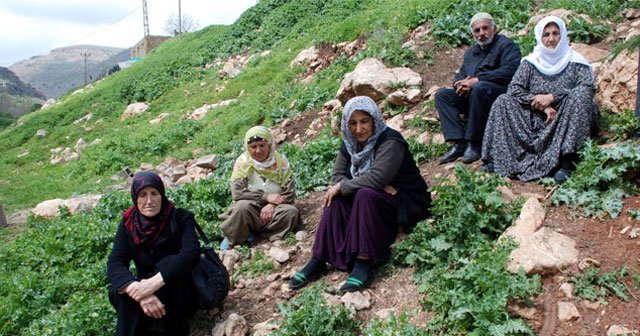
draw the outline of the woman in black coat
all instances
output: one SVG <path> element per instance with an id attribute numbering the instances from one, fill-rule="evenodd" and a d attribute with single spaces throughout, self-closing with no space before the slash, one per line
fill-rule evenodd
<path id="1" fill-rule="evenodd" d="M 189 331 L 188 320 L 198 308 L 197 297 L 191 274 L 199 259 L 199 244 L 194 227 L 195 220 L 192 213 L 183 209 L 176 209 L 166 196 L 163 182 L 157 174 L 145 171 L 135 175 L 131 189 L 133 204 L 123 215 L 123 219 L 118 228 L 111 253 L 107 265 L 107 274 L 110 281 L 109 298 L 117 313 L 116 335 L 188 335 Z M 130 270 L 131 261 L 135 263 L 136 275 L 132 274 Z"/>

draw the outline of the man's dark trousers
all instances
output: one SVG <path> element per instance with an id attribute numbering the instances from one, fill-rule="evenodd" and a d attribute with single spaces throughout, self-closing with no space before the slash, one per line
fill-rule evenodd
<path id="1" fill-rule="evenodd" d="M 444 134 L 445 140 L 457 140 L 464 139 L 478 143 L 482 142 L 484 131 L 490 110 L 493 103 L 500 94 L 506 93 L 507 87 L 484 81 L 479 81 L 474 85 L 468 97 L 462 97 L 457 95 L 454 89 L 448 88 L 444 88 L 437 91 L 435 96 L 435 100 Z M 460 117 L 460 113 L 467 116 L 466 129 L 463 121 Z"/>

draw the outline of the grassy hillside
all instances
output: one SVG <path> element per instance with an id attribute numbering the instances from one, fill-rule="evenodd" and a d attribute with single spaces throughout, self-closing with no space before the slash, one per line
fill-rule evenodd
<path id="1" fill-rule="evenodd" d="M 617 20 L 622 7 L 638 7 L 640 1 L 553 1 L 528 0 L 484 2 L 477 0 L 446 1 L 438 0 L 263 0 L 247 11 L 231 26 L 214 26 L 170 40 L 135 65 L 107 78 L 78 94 L 64 96 L 60 104 L 26 115 L 21 126 L 7 128 L 0 132 L 0 198 L 8 212 L 32 207 L 43 200 L 90 192 L 102 193 L 112 184 L 111 177 L 125 166 L 136 167 L 145 162 L 157 164 L 169 156 L 187 160 L 195 148 L 204 148 L 206 153 L 224 154 L 221 166 L 212 178 L 171 191 L 170 197 L 179 205 L 189 207 L 207 230 L 217 236 L 217 214 L 228 205 L 227 177 L 229 166 L 241 144 L 239 140 L 246 129 L 258 123 L 270 125 L 310 109 L 320 109 L 323 103 L 333 98 L 345 73 L 351 71 L 364 57 L 378 57 L 391 66 L 417 63 L 416 54 L 402 46 L 409 31 L 422 23 L 431 22 L 431 37 L 442 48 L 456 47 L 469 42 L 466 31 L 467 19 L 479 9 L 502 14 L 496 18 L 501 28 L 514 32 L 520 30 L 538 9 L 566 8 L 589 14 L 596 19 L 593 24 L 582 23 L 571 31 L 573 35 L 599 39 L 608 31 L 597 27 L 606 19 Z M 22 233 L 10 237 L 0 231 L 6 243 L 0 250 L 0 260 L 0 334 L 75 335 L 100 335 L 112 332 L 114 317 L 106 300 L 104 266 L 119 214 L 130 202 L 126 194 L 115 193 L 107 195 L 94 213 L 51 220 L 32 220 Z M 288 145 L 283 149 L 296 167 L 300 185 L 305 191 L 326 183 L 338 140 L 325 134 L 302 149 Z M 340 58 L 324 69 L 307 85 L 295 79 L 304 69 L 288 66 L 299 51 L 313 45 L 351 41 L 364 36 L 368 47 L 351 59 Z M 256 57 L 236 79 L 219 79 L 220 66 L 205 70 L 206 65 L 242 52 L 256 54 L 271 49 L 270 55 Z M 50 165 L 52 147 L 73 147 L 80 137 L 89 143 L 98 138 L 102 141 L 83 151 L 79 160 L 59 165 Z M 183 115 L 207 103 L 212 103 L 237 97 L 237 103 L 211 111 L 200 121 L 186 120 Z M 121 121 L 119 117 L 129 103 L 145 101 L 150 105 L 149 113 Z M 532 48 L 532 37 L 516 38 L 523 51 Z M 156 126 L 148 122 L 162 112 L 170 116 Z M 37 129 L 47 129 L 48 135 L 41 140 L 35 136 Z M 88 114 L 93 116 L 88 122 L 73 124 Z M 295 108 L 288 108 L 295 99 Z"/>
<path id="2" fill-rule="evenodd" d="M 422 22 L 433 21 L 432 35 L 437 44 L 444 46 L 456 46 L 469 41 L 465 30 L 467 18 L 475 11 L 481 9 L 504 14 L 497 19 L 503 30 L 516 31 L 525 26 L 535 2 L 531 0 L 488 4 L 478 1 L 464 1 L 406 0 L 401 6 L 395 1 L 273 1 L 262 1 L 244 13 L 232 26 L 214 26 L 170 40 L 134 66 L 104 80 L 82 94 L 63 97 L 63 103 L 26 116 L 22 126 L 4 130 L 0 135 L 1 198 L 8 211 L 31 207 L 44 199 L 69 196 L 74 193 L 99 192 L 111 183 L 110 178 L 125 166 L 137 166 L 142 162 L 157 163 L 169 154 L 185 160 L 195 148 L 204 147 L 206 152 L 226 153 L 239 143 L 234 142 L 245 129 L 257 123 L 272 124 L 274 116 L 280 118 L 301 112 L 308 108 L 320 108 L 323 103 L 334 97 L 343 74 L 353 69 L 359 60 L 368 56 L 380 57 L 391 65 L 415 62 L 415 55 L 401 47 L 407 32 Z M 364 35 L 369 37 L 368 48 L 352 59 L 340 59 L 321 72 L 312 84 L 302 84 L 294 81 L 299 70 L 290 68 L 289 63 L 301 49 L 322 43 L 350 41 Z M 269 56 L 256 58 L 238 78 L 223 80 L 218 78 L 219 67 L 205 70 L 203 65 L 242 52 L 256 54 L 264 50 L 273 50 Z M 79 161 L 57 166 L 50 165 L 51 149 L 57 147 L 73 147 L 80 137 L 89 143 L 98 138 L 103 142 L 87 149 Z M 572 5 L 582 12 L 614 15 L 620 7 L 632 5 L 625 1 L 589 2 L 549 1 L 545 7 L 554 8 Z M 186 113 L 207 103 L 230 99 L 239 98 L 237 103 L 216 110 L 200 122 L 182 119 Z M 150 103 L 150 114 L 122 121 L 118 117 L 127 105 L 139 101 Z M 149 126 L 148 121 L 164 111 L 171 116 L 159 126 Z M 37 139 L 34 133 L 43 127 L 50 133 L 45 139 Z M 78 125 L 72 123 L 89 113 L 94 116 L 89 122 Z M 523 48 L 531 48 L 531 38 L 519 38 Z M 295 111 L 289 111 L 288 106 L 293 100 L 297 101 Z M 81 126 L 92 126 L 94 130 L 86 133 Z M 217 86 L 224 86 L 224 90 L 216 92 Z M 19 158 L 27 149 L 29 154 Z"/>

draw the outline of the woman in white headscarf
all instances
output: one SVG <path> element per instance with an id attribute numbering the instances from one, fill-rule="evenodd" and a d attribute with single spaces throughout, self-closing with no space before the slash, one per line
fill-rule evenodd
<path id="1" fill-rule="evenodd" d="M 559 17 L 549 16 L 542 19 L 535 27 L 535 33 L 537 44 L 532 53 L 525 57 L 513 78 L 506 94 L 500 96 L 492 107 L 486 128 L 482 148 L 482 159 L 485 163 L 483 170 L 526 181 L 552 175 L 557 183 L 563 183 L 574 169 L 578 157 L 576 153 L 581 143 L 597 130 L 599 113 L 594 101 L 595 88 L 592 67 L 586 59 L 570 47 L 564 22 Z"/>

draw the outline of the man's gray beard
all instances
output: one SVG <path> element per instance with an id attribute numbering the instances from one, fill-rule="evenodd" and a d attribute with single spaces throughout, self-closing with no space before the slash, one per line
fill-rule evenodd
<path id="1" fill-rule="evenodd" d="M 481 43 L 480 40 L 476 40 L 477 44 L 482 48 L 484 49 L 485 48 L 490 44 L 491 44 L 495 35 L 488 38 L 487 42 Z"/>

